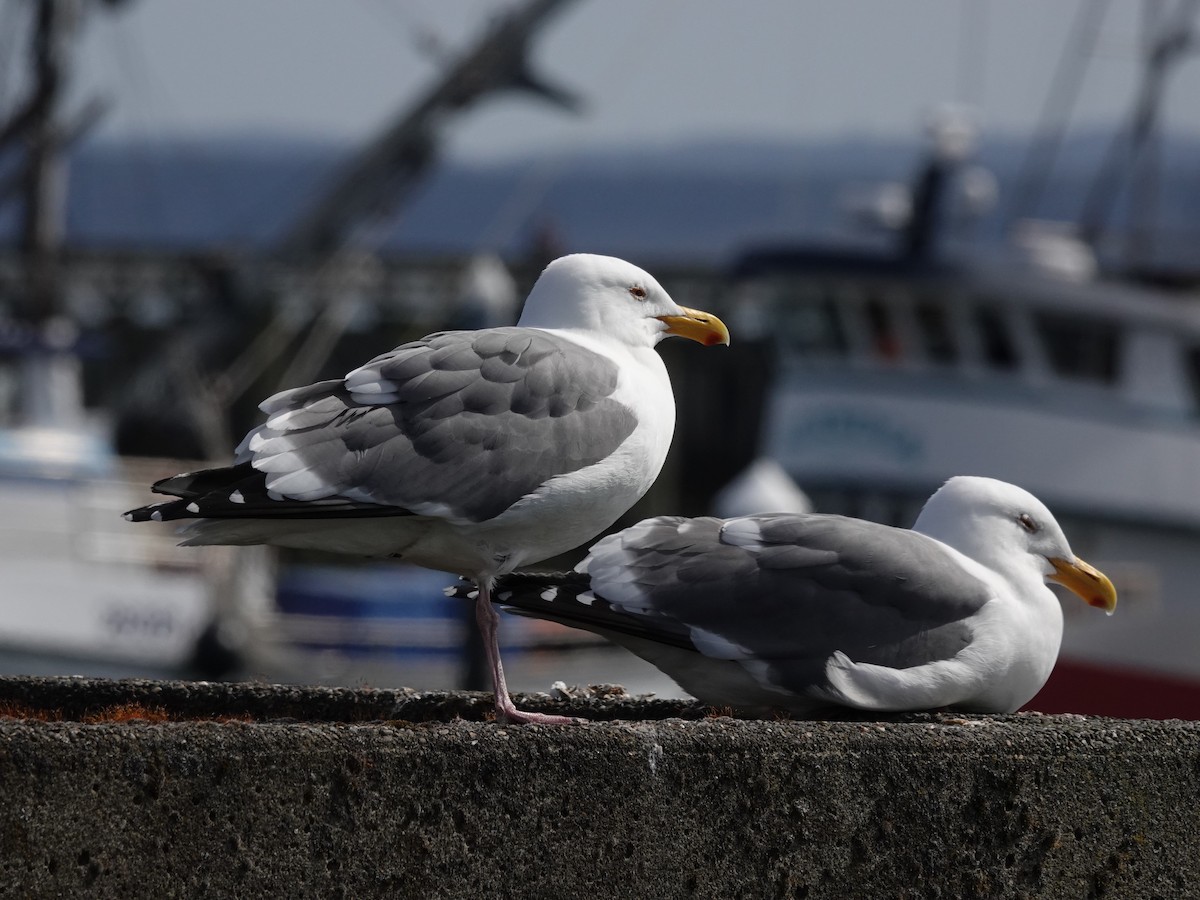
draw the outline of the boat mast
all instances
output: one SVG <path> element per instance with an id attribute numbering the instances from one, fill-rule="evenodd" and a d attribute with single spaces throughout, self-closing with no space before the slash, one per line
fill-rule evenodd
<path id="1" fill-rule="evenodd" d="M 0 151 L 21 140 L 25 146 L 25 161 L 13 183 L 6 186 L 21 199 L 20 247 L 26 270 L 26 288 L 17 310 L 23 320 L 39 326 L 55 316 L 61 307 L 57 262 L 62 249 L 65 190 L 65 166 L 63 156 L 63 136 L 59 121 L 59 111 L 67 79 L 71 40 L 76 32 L 81 9 L 78 0 L 39 0 L 34 15 L 33 32 L 30 44 L 30 89 L 26 101 L 0 128 Z"/>
<path id="2" fill-rule="evenodd" d="M 312 260 L 332 256 L 349 238 L 351 229 L 365 218 L 390 212 L 399 206 L 435 161 L 442 129 L 453 114 L 463 112 L 487 94 L 500 90 L 518 90 L 531 93 L 556 105 L 573 110 L 580 104 L 573 94 L 538 77 L 531 71 L 527 58 L 530 41 L 549 19 L 573 0 L 532 0 L 497 21 L 480 41 L 458 58 L 419 101 L 379 134 L 339 171 L 330 187 L 295 224 L 280 243 L 279 250 L 283 258 Z"/>
<path id="3" fill-rule="evenodd" d="M 1140 86 L 1128 123 L 1114 137 L 1086 200 L 1081 218 L 1080 236 L 1096 251 L 1104 238 L 1121 179 L 1140 160 L 1144 167 L 1153 163 L 1143 157 L 1156 135 L 1162 98 L 1170 70 L 1197 47 L 1193 24 L 1200 0 L 1180 0 L 1172 16 L 1160 15 L 1146 22 L 1147 40 Z M 1143 219 L 1157 189 L 1153 170 L 1144 170 L 1145 177 L 1135 183 L 1136 192 L 1133 198 L 1133 216 Z M 1143 250 L 1144 239 L 1134 234 L 1129 253 Z"/>

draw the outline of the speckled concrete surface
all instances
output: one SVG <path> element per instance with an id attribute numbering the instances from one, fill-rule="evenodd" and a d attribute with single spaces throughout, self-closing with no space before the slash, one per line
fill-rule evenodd
<path id="1" fill-rule="evenodd" d="M 695 704 L 610 697 L 525 703 L 606 719 L 576 727 L 517 727 L 481 721 L 488 704 L 482 695 L 19 678 L 0 680 L 0 798 L 0 895 L 21 897 L 911 897 L 1192 897 L 1200 875 L 1200 724 L 1031 715 L 997 717 L 907 716 L 881 721 L 744 721 L 711 715 Z M 105 708 L 134 702 L 180 720 L 115 724 L 103 721 Z M 40 711 L 60 721 L 11 717 Z"/>

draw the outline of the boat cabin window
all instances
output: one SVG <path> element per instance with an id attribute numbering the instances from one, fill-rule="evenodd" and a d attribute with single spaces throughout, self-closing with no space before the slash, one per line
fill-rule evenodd
<path id="1" fill-rule="evenodd" d="M 1192 395 L 1194 408 L 1200 413 L 1200 347 L 1193 347 L 1187 351 L 1185 363 L 1188 380 Z"/>
<path id="2" fill-rule="evenodd" d="M 16 366 L 8 363 L 6 359 L 0 358 L 0 427 L 15 425 L 19 420 L 19 392 L 20 384 Z"/>
<path id="3" fill-rule="evenodd" d="M 984 363 L 990 367 L 1005 370 L 1016 369 L 1018 358 L 1015 342 L 1008 324 L 999 310 L 989 306 L 979 306 L 974 309 L 974 318 L 980 339 L 980 346 Z"/>
<path id="4" fill-rule="evenodd" d="M 870 336 L 871 347 L 875 357 L 886 362 L 894 362 L 902 357 L 902 348 L 897 327 L 888 308 L 878 296 L 871 294 L 864 305 L 865 316 Z"/>
<path id="5" fill-rule="evenodd" d="M 1074 315 L 1041 312 L 1035 315 L 1036 327 L 1045 348 L 1047 358 L 1054 372 L 1059 376 L 1113 383 L 1117 375 L 1117 328 L 1115 323 L 1097 319 L 1082 318 Z"/>
<path id="6" fill-rule="evenodd" d="M 915 306 L 915 318 L 926 357 L 931 363 L 952 364 L 957 362 L 959 355 L 949 311 L 944 305 L 931 300 L 919 300 Z"/>
<path id="7" fill-rule="evenodd" d="M 844 325 L 839 315 L 835 300 L 831 293 L 814 287 L 791 292 L 781 292 L 776 306 L 781 327 L 781 336 L 790 350 L 804 357 L 843 356 L 847 353 L 848 343 Z"/>

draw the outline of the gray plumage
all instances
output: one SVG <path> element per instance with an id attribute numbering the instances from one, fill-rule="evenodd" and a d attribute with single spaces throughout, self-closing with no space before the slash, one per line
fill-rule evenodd
<path id="1" fill-rule="evenodd" d="M 1062 610 L 1047 581 L 1063 584 L 1090 605 L 1111 613 L 1116 607 L 1116 590 L 1103 574 L 1075 556 L 1049 510 L 1028 492 L 991 478 L 953 477 L 928 500 L 911 531 L 839 516 L 779 513 L 728 519 L 663 517 L 647 520 L 597 542 L 575 572 L 559 576 L 505 576 L 495 587 L 497 601 L 522 614 L 550 619 L 605 635 L 657 666 L 690 693 L 709 704 L 754 712 L 778 707 L 803 714 L 826 705 L 890 711 L 952 707 L 981 712 L 1013 712 L 1035 695 L 1050 675 L 1062 640 Z"/>
<path id="2" fill-rule="evenodd" d="M 963 570 L 941 571 L 942 547 L 922 534 L 840 516 L 775 514 L 730 521 L 663 517 L 597 549 L 588 562 L 594 593 L 621 596 L 621 609 L 675 621 L 690 632 L 710 634 L 761 659 L 784 661 L 824 660 L 838 649 L 865 663 L 911 666 L 955 655 L 970 639 L 970 627 L 964 622 L 988 600 L 987 590 Z M 637 585 L 631 590 L 623 585 L 627 578 Z"/>
<path id="3" fill-rule="evenodd" d="M 777 514 L 734 519 L 661 517 L 644 522 L 597 545 L 586 561 L 586 572 L 570 577 L 510 575 L 499 580 L 495 595 L 515 612 L 552 619 L 607 635 L 618 643 L 650 640 L 709 657 L 758 664 L 764 679 L 779 690 L 807 697 L 809 688 L 822 682 L 828 659 L 839 650 L 856 661 L 904 669 L 954 657 L 973 639 L 970 618 L 989 600 L 987 587 L 960 569 L 945 570 L 943 546 L 922 534 L 838 516 Z"/>
<path id="4" fill-rule="evenodd" d="M 400 346 L 338 379 L 279 393 L 261 405 L 268 419 L 244 438 L 232 466 L 166 478 L 153 489 L 179 498 L 127 512 L 130 521 L 190 519 L 184 544 L 274 545 L 366 556 L 388 556 L 470 577 L 477 583 L 476 615 L 492 675 L 497 715 L 505 721 L 563 724 L 574 720 L 516 709 L 505 683 L 490 587 L 495 576 L 569 550 L 599 534 L 644 495 L 663 466 L 673 431 L 676 405 L 666 369 L 654 347 L 673 334 L 710 346 L 729 344 L 728 330 L 717 317 L 677 305 L 648 273 L 620 259 L 577 253 L 551 262 L 537 279 L 516 326 L 440 333 Z"/>
<path id="5" fill-rule="evenodd" d="M 480 522 L 496 516 L 554 476 L 577 471 L 607 456 L 627 438 L 637 424 L 631 410 L 611 398 L 619 377 L 614 362 L 554 334 L 515 328 L 437 333 L 382 354 L 345 377 L 279 393 L 262 404 L 268 420 L 249 433 L 237 450 L 238 466 L 175 477 L 156 484 L 155 489 L 184 499 L 154 507 L 163 519 L 186 517 L 339 516 L 435 512 L 453 520 Z M 240 491 L 240 502 L 229 502 L 234 490 Z"/>

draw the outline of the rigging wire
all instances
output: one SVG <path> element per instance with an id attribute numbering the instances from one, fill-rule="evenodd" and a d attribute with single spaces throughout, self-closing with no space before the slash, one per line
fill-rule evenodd
<path id="1" fill-rule="evenodd" d="M 1089 64 L 1094 54 L 1102 24 L 1111 0 L 1079 0 L 1075 17 L 1069 32 L 1069 44 L 1059 59 L 1031 141 L 1017 175 L 1006 219 L 1006 230 L 1011 230 L 1018 219 L 1035 214 L 1065 136 L 1071 112 L 1077 100 Z"/>
<path id="2" fill-rule="evenodd" d="M 408 45 L 423 57 L 443 64 L 448 62 L 449 54 L 444 35 L 438 33 L 437 29 L 430 25 L 427 10 L 414 2 L 394 2 L 394 0 L 374 0 L 373 4 L 364 0 L 359 0 L 359 5 L 365 9 L 370 9 L 378 20 L 383 21 Z M 415 12 L 413 6 L 419 7 Z"/>
<path id="3" fill-rule="evenodd" d="M 989 41 L 990 9 L 988 0 L 965 0 L 960 6 L 957 72 L 958 103 L 977 109 L 983 107 L 986 85 L 987 63 L 987 50 Z"/>
<path id="4" fill-rule="evenodd" d="M 129 99 L 122 104 L 134 125 L 133 135 L 129 141 L 134 176 L 140 184 L 140 192 L 147 202 L 148 214 L 158 225 L 156 232 L 160 233 L 166 230 L 168 205 L 162 183 L 163 178 L 159 161 L 163 142 L 152 139 L 151 134 L 154 128 L 156 103 L 154 99 L 149 65 L 142 47 L 131 35 L 127 21 L 114 20 L 106 23 L 109 51 L 128 91 Z M 151 150 L 151 144 L 159 145 Z"/>
<path id="5" fill-rule="evenodd" d="M 1149 18 L 1143 23 L 1147 25 L 1143 47 L 1143 72 L 1137 98 L 1127 124 L 1115 133 L 1084 205 L 1081 228 L 1084 239 L 1095 247 L 1102 237 L 1124 172 L 1143 160 L 1145 148 L 1156 139 L 1159 110 L 1167 76 L 1171 68 L 1184 54 L 1194 51 L 1196 45 L 1191 24 L 1197 12 L 1198 0 L 1179 0 L 1172 21 L 1165 23 L 1168 17 L 1156 6 L 1159 27 L 1149 27 Z M 1135 217 L 1139 208 L 1144 212 L 1146 208 L 1145 197 L 1134 197 Z M 1153 186 L 1143 181 L 1136 185 L 1140 190 L 1151 190 Z M 1136 241 L 1127 250 L 1131 253 L 1137 249 Z"/>
<path id="6" fill-rule="evenodd" d="M 273 173 L 271 180 L 259 183 L 260 192 L 243 199 L 227 217 L 235 232 L 248 233 L 253 222 L 261 229 L 264 222 L 270 222 L 270 234 L 255 233 L 255 239 L 272 244 L 278 240 L 280 229 L 286 230 L 337 173 L 348 152 L 346 140 L 337 140 L 315 145 L 311 163 L 297 166 L 294 171 Z M 405 2 L 358 0 L 359 6 L 372 12 L 376 19 L 388 19 L 390 30 L 397 30 L 403 44 L 423 53 L 427 46 L 447 47 L 442 38 L 428 22 L 427 10 L 420 3 L 416 12 Z M 381 226 L 377 223 L 358 222 L 352 229 L 353 240 L 346 241 L 361 249 L 375 250 L 382 241 L 377 235 Z M 294 207 L 285 218 L 279 214 L 281 206 Z M 369 132 L 357 142 L 371 139 L 373 132 Z M 436 63 L 434 70 L 439 73 L 441 65 Z"/>
<path id="7" fill-rule="evenodd" d="M 22 14 L 27 11 L 24 0 L 8 0 L 0 13 L 0 119 L 4 119 L 7 115 L 13 79 L 13 70 L 17 67 L 15 47 L 25 42 L 29 20 L 19 21 Z"/>
<path id="8" fill-rule="evenodd" d="M 13 99 L 11 95 L 18 89 L 13 83 L 18 81 L 21 70 L 17 61 L 15 48 L 26 43 L 32 23 L 31 16 L 22 20 L 22 15 L 26 10 L 23 0 L 8 0 L 0 13 L 0 127 L 6 126 L 12 116 L 19 115 L 18 108 L 19 101 Z M 6 207 L 17 193 L 16 186 L 23 163 L 22 154 L 9 152 L 13 147 L 0 145 L 0 208 Z"/>
<path id="9" fill-rule="evenodd" d="M 1149 258 L 1153 243 L 1150 233 L 1158 208 L 1163 146 L 1161 129 L 1153 128 L 1143 140 L 1145 145 L 1139 159 L 1134 159 L 1134 170 L 1131 177 L 1129 220 L 1126 239 L 1124 264 L 1129 270 Z M 1154 55 L 1156 36 L 1162 33 L 1161 24 L 1166 21 L 1164 10 L 1167 0 L 1142 0 L 1141 51 L 1145 59 Z"/>
<path id="10" fill-rule="evenodd" d="M 581 155 L 585 138 L 577 129 L 574 136 L 560 146 L 558 150 L 546 154 L 519 179 L 483 230 L 475 252 L 480 253 L 500 252 L 520 228 L 531 220 L 553 186 L 573 162 Z M 661 43 L 670 20 L 661 14 L 666 5 L 648 4 L 639 7 L 642 17 L 632 22 L 629 30 L 639 38 L 623 44 L 625 52 L 607 57 L 614 71 L 595 81 L 604 85 L 609 96 L 620 98 L 625 95 L 632 83 L 641 83 L 644 68 L 656 55 L 643 50 Z M 651 10 L 660 14 L 650 27 L 643 27 Z"/>

